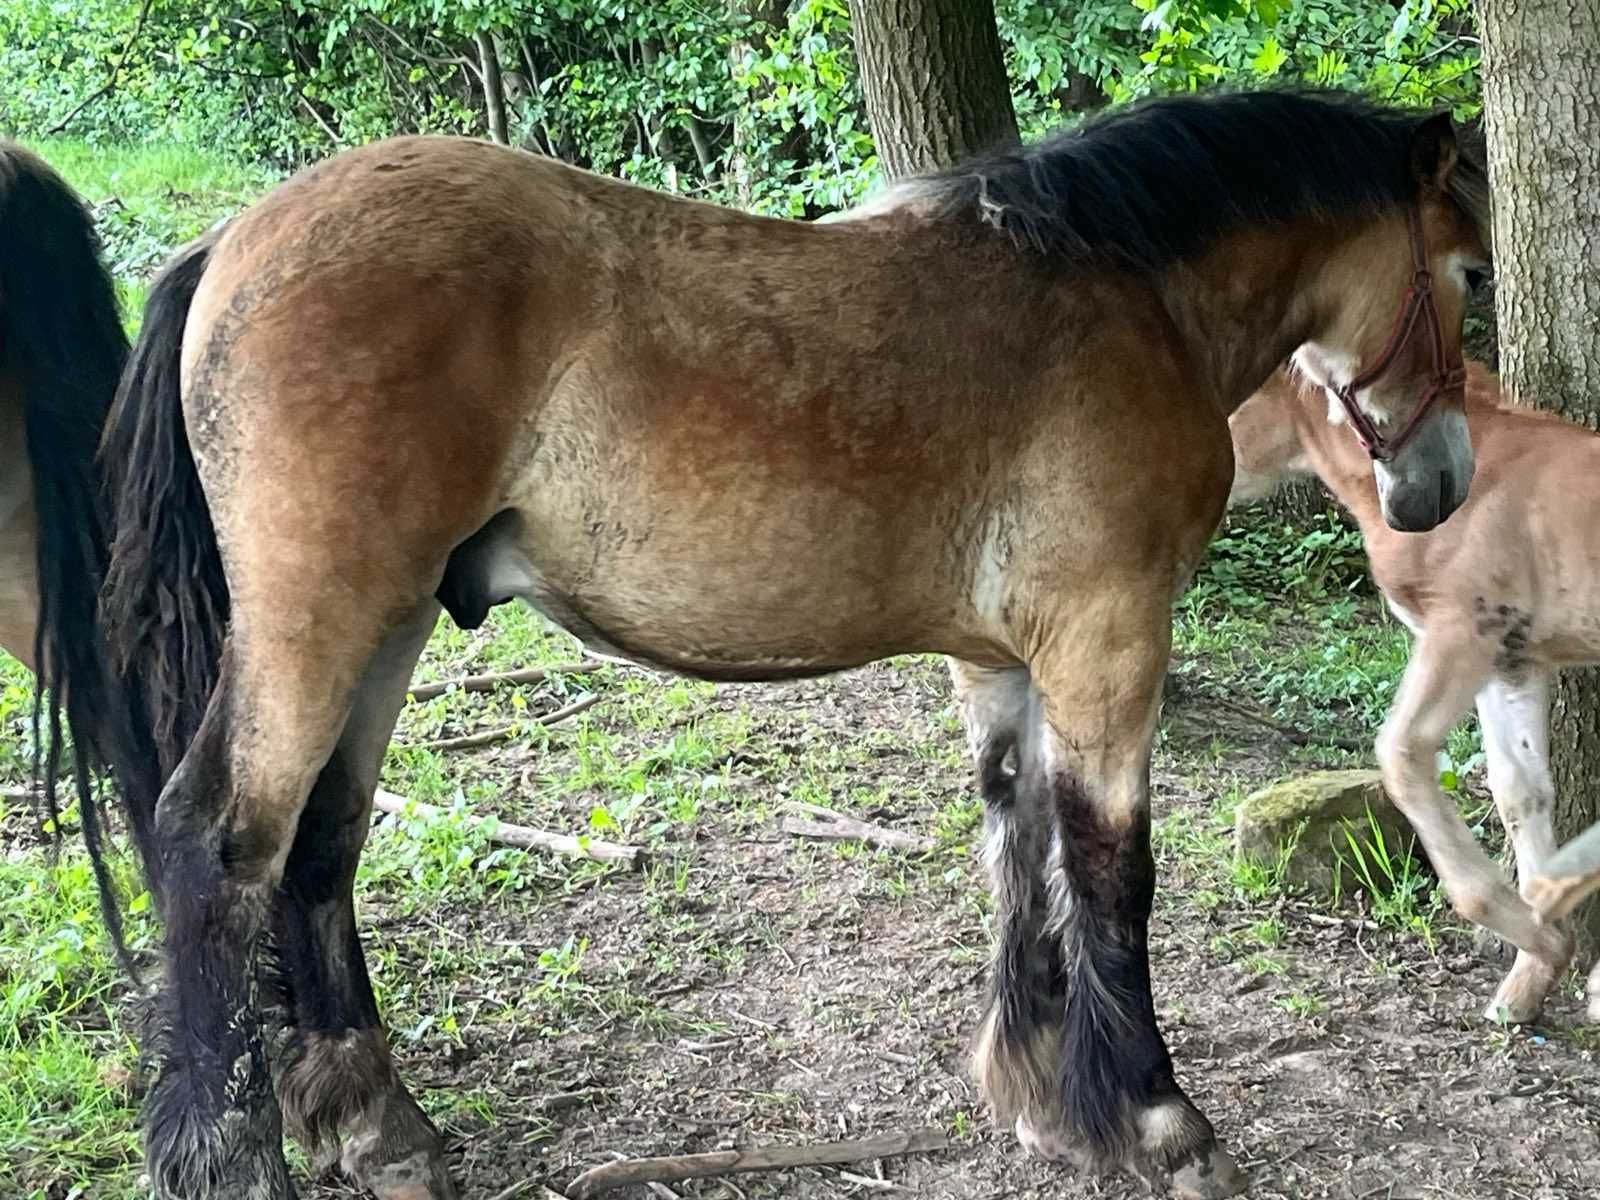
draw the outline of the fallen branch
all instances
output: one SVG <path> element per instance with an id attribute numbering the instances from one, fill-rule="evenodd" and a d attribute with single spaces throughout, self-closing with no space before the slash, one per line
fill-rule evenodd
<path id="1" fill-rule="evenodd" d="M 406 748 L 411 748 L 442 752 L 479 748 L 495 744 L 513 738 L 521 726 L 509 725 L 473 734 L 409 744 Z"/>
<path id="2" fill-rule="evenodd" d="M 591 838 L 580 838 L 500 821 L 491 817 L 474 816 L 469 819 L 475 824 L 497 821 L 489 836 L 491 841 L 519 848 L 543 850 L 563 854 L 571 854 L 603 861 L 616 861 L 635 866 L 644 853 L 640 848 Z M 398 814 L 409 810 L 428 819 L 449 816 L 448 810 L 409 799 L 379 788 L 374 797 L 374 808 L 383 813 Z"/>
<path id="3" fill-rule="evenodd" d="M 415 685 L 408 690 L 410 700 L 418 702 L 435 698 L 454 690 L 466 692 L 487 692 L 503 686 L 508 687 L 537 683 L 553 676 L 572 675 L 590 673 L 606 665 L 598 660 L 583 660 L 578 662 L 461 677 L 455 680 Z"/>
<path id="4" fill-rule="evenodd" d="M 628 1160 L 595 1167 L 579 1176 L 566 1190 L 569 1200 L 584 1200 L 614 1188 L 653 1183 L 663 1183 L 743 1173 L 858 1162 L 871 1159 L 942 1150 L 949 1144 L 943 1130 L 925 1129 L 910 1133 L 882 1135 L 870 1138 L 793 1147 L 780 1146 Z"/>
<path id="5" fill-rule="evenodd" d="M 45 132 L 49 135 L 59 134 L 81 113 L 91 105 L 113 91 L 134 45 L 143 29 L 152 7 L 152 0 L 143 0 L 140 10 L 119 55 L 112 65 L 105 83 L 77 105 Z"/>
<path id="6" fill-rule="evenodd" d="M 1600 822 L 1569 842 L 1539 868 L 1539 873 L 1528 882 L 1526 897 L 1544 921 L 1561 920 L 1593 892 L 1600 888 Z"/>
<path id="7" fill-rule="evenodd" d="M 1271 730 L 1297 746 L 1326 746 L 1354 753 L 1364 753 L 1372 749 L 1372 744 L 1369 740 L 1332 735 L 1316 735 L 1276 720 L 1238 703 L 1222 697 L 1206 693 L 1199 693 L 1204 701 L 1218 706 Z"/>
<path id="8" fill-rule="evenodd" d="M 433 751 L 450 751 L 484 747 L 513 738 L 525 726 L 521 725 L 509 725 L 473 734 L 412 744 L 410 748 L 415 748 Z M 600 693 L 592 693 L 566 706 L 533 719 L 532 724 L 548 727 L 575 716 L 596 704 L 601 698 Z"/>
<path id="9" fill-rule="evenodd" d="M 841 814 L 816 805 L 800 804 L 797 808 L 818 819 L 809 821 L 796 817 L 786 817 L 780 826 L 785 833 L 831 841 L 861 841 L 887 848 L 926 853 L 938 846 L 935 838 L 890 829 Z"/>

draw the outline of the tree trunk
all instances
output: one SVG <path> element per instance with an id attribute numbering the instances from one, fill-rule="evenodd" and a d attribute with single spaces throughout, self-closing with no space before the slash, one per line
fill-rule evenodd
<path id="1" fill-rule="evenodd" d="M 992 0 L 850 0 L 849 7 L 869 119 L 884 173 L 891 179 L 944 167 L 985 150 L 1019 140 Z"/>
<path id="2" fill-rule="evenodd" d="M 544 95 L 542 79 L 531 43 L 527 38 L 520 38 L 518 42 L 521 58 L 526 68 L 531 89 L 540 97 Z M 544 139 L 543 151 L 551 156 L 570 160 L 565 143 L 564 130 L 562 136 L 558 136 L 547 120 L 541 120 L 540 126 Z"/>
<path id="3" fill-rule="evenodd" d="M 730 18 L 738 32 L 729 45 L 729 69 L 737 79 L 747 54 L 764 52 L 767 37 L 785 27 L 788 17 L 789 0 L 730 0 Z M 734 113 L 729 171 L 734 183 L 736 201 L 740 207 L 750 208 L 754 199 L 756 144 L 756 104 L 753 95 L 748 104 L 738 104 Z M 804 164 L 809 159 L 809 134 L 803 126 L 796 121 L 786 132 L 776 151 L 776 161 Z"/>
<path id="4" fill-rule="evenodd" d="M 320 37 L 313 17 L 304 12 L 293 16 L 286 31 L 288 55 L 291 70 L 288 80 L 303 108 L 337 147 L 342 139 L 338 114 L 329 102 L 308 96 L 301 79 L 316 84 L 321 67 Z"/>
<path id="5" fill-rule="evenodd" d="M 1595 341 L 1595 314 L 1600 312 L 1600 111 L 1600 17 L 1593 0 L 1479 0 L 1479 15 L 1484 47 L 1484 93 L 1490 169 L 1494 195 L 1496 300 L 1502 376 L 1515 396 L 1600 429 L 1600 350 Z M 1557 837 L 1565 842 L 1600 817 L 1600 681 L 1592 671 L 1567 673 L 1556 689 L 1551 728 Z M 1592 947 L 1600 941 L 1600 906 L 1591 904 L 1574 916 L 1580 936 Z"/>
<path id="6" fill-rule="evenodd" d="M 506 103 L 499 56 L 493 35 L 487 31 L 480 31 L 475 36 L 478 51 L 489 134 L 493 141 L 503 145 L 509 145 Z"/>

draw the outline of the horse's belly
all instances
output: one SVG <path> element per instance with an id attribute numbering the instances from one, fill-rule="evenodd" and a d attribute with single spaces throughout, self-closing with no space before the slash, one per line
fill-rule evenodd
<path id="1" fill-rule="evenodd" d="M 628 510 L 614 505 L 575 514 L 558 505 L 538 505 L 501 514 L 454 554 L 439 594 L 459 624 L 475 626 L 494 604 L 519 597 L 578 638 L 593 653 L 709 678 L 768 679 L 827 673 L 900 653 L 946 648 L 948 617 L 957 607 L 933 570 L 909 571 L 881 528 L 840 521 L 749 519 Z"/>

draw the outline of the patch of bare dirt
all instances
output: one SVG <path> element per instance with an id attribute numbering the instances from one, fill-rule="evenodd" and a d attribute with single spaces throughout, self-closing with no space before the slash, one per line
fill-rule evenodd
<path id="1" fill-rule="evenodd" d="M 929 865 L 840 853 L 778 832 L 780 799 L 830 764 L 823 783 L 856 797 L 850 811 L 901 828 L 933 832 L 940 813 L 975 811 L 947 687 L 935 664 L 883 665 L 830 680 L 764 688 L 721 688 L 710 709 L 748 714 L 748 748 L 732 757 L 731 785 L 684 833 L 671 835 L 656 872 L 588 879 L 567 893 L 406 916 L 368 907 L 368 945 L 399 944 L 379 974 L 428 969 L 425 946 L 457 942 L 481 964 L 460 995 L 461 1044 L 429 1036 L 399 1040 L 402 1071 L 416 1091 L 486 1101 L 452 1106 L 446 1124 L 457 1176 L 468 1200 L 487 1200 L 521 1179 L 561 1186 L 585 1169 L 611 1158 L 800 1142 L 938 1125 L 954 1131 L 951 1150 L 882 1163 L 673 1185 L 680 1196 L 833 1198 L 898 1193 L 932 1200 L 1146 1196 L 1136 1180 L 1087 1177 L 1025 1158 L 1007 1132 L 991 1127 L 965 1070 L 984 994 L 988 904 L 971 850 L 952 852 Z M 1312 921 L 1307 905 L 1242 903 L 1219 881 L 1217 866 L 1172 853 L 1163 856 L 1152 955 L 1157 1003 L 1182 1082 L 1253 1176 L 1249 1196 L 1274 1199 L 1514 1198 L 1532 1200 L 1600 1195 L 1600 1064 L 1570 988 L 1548 1012 L 1545 1029 L 1497 1032 L 1476 1019 L 1505 964 L 1477 959 L 1465 938 L 1446 934 L 1431 953 L 1421 940 L 1370 929 L 1356 914 Z M 1170 701 L 1155 776 L 1156 815 L 1209 812 L 1224 779 L 1263 780 L 1282 767 L 1283 746 L 1271 734 Z M 576 988 L 558 1020 L 518 1021 L 539 950 L 589 938 Z M 1267 969 L 1230 949 L 1226 939 L 1275 917 L 1284 930 Z M 561 767 L 501 751 L 493 761 L 508 777 L 532 788 Z M 1227 728 L 1228 748 L 1217 758 L 1212 733 Z M 618 1200 L 646 1200 L 645 1189 L 611 1192 Z"/>

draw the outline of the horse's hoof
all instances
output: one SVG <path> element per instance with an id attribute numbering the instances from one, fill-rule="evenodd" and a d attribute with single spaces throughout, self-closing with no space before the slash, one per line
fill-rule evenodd
<path id="1" fill-rule="evenodd" d="M 373 1165 L 350 1172 L 363 1187 L 379 1200 L 458 1200 L 458 1194 L 441 1155 L 423 1150 L 399 1161 Z"/>
<path id="2" fill-rule="evenodd" d="M 1081 1168 L 1088 1165 L 1088 1158 L 1074 1139 L 1061 1127 L 1048 1125 L 1035 1125 L 1026 1117 L 1018 1117 L 1015 1124 L 1015 1134 L 1025 1153 L 1051 1162 L 1064 1163 Z"/>
<path id="3" fill-rule="evenodd" d="M 1219 1142 L 1214 1142 L 1195 1157 L 1171 1172 L 1171 1190 L 1173 1195 L 1184 1200 L 1219 1200 L 1237 1195 L 1245 1189 L 1249 1179 Z"/>

